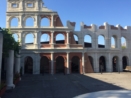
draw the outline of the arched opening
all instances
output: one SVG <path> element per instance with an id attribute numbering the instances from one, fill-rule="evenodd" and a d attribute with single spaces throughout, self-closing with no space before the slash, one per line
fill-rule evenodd
<path id="1" fill-rule="evenodd" d="M 98 38 L 98 48 L 105 48 L 105 39 L 103 35 L 99 35 Z"/>
<path id="2" fill-rule="evenodd" d="M 46 56 L 42 56 L 44 57 L 41 57 L 40 64 L 40 73 L 42 74 L 51 72 L 50 71 L 49 60 Z"/>
<path id="3" fill-rule="evenodd" d="M 12 33 L 12 35 L 16 42 L 18 42 L 18 35 L 14 33 L 13 35 Z"/>
<path id="4" fill-rule="evenodd" d="M 50 36 L 47 34 L 42 34 L 41 39 L 40 40 L 41 44 L 49 44 L 50 42 Z"/>
<path id="5" fill-rule="evenodd" d="M 25 43 L 28 44 L 33 44 L 34 42 L 34 35 L 30 33 L 31 34 L 27 34 L 25 38 Z"/>
<path id="6" fill-rule="evenodd" d="M 34 19 L 31 17 L 30 17 L 26 19 L 25 26 L 29 27 L 33 27 L 34 25 Z"/>
<path id="7" fill-rule="evenodd" d="M 94 70 L 93 59 L 91 56 L 88 56 L 89 60 L 93 70 Z"/>
<path id="8" fill-rule="evenodd" d="M 128 57 L 124 56 L 123 56 L 122 60 L 123 68 L 123 72 L 126 67 L 126 65 L 127 67 L 129 63 L 128 62 Z"/>
<path id="9" fill-rule="evenodd" d="M 64 68 L 65 70 L 64 65 L 65 67 L 64 62 L 64 58 L 61 56 L 60 56 L 56 58 L 56 73 L 65 73 Z"/>
<path id="10" fill-rule="evenodd" d="M 57 34 L 56 37 L 56 44 L 65 44 L 65 38 L 63 34 Z"/>
<path id="11" fill-rule="evenodd" d="M 111 38 L 111 48 L 117 48 L 117 39 L 116 35 L 113 35 Z"/>
<path id="12" fill-rule="evenodd" d="M 84 40 L 84 47 L 91 48 L 92 46 L 92 40 L 90 35 L 85 35 Z"/>
<path id="13" fill-rule="evenodd" d="M 101 56 L 99 59 L 99 72 L 106 72 L 106 60 L 104 56 Z"/>
<path id="14" fill-rule="evenodd" d="M 18 18 L 12 18 L 10 22 L 10 27 L 18 27 Z"/>
<path id="15" fill-rule="evenodd" d="M 41 27 L 49 27 L 50 25 L 50 20 L 47 18 L 42 18 L 41 21 L 41 25 L 40 23 Z"/>
<path id="16" fill-rule="evenodd" d="M 112 36 L 111 39 L 111 48 L 117 48 L 117 42 L 116 44 L 117 40 L 116 36 Z"/>
<path id="17" fill-rule="evenodd" d="M 118 64 L 118 57 L 116 56 L 114 56 L 112 60 L 112 66 L 113 72 L 116 72 L 120 70 Z"/>
<path id="18" fill-rule="evenodd" d="M 127 47 L 127 45 L 126 38 L 122 37 L 121 38 L 121 45 L 122 49 L 126 49 Z"/>
<path id="19" fill-rule="evenodd" d="M 80 73 L 80 61 L 79 57 L 75 56 L 74 56 L 71 61 L 71 72 L 74 73 Z"/>
<path id="20" fill-rule="evenodd" d="M 78 43 L 78 36 L 76 35 L 74 35 L 74 38 L 77 45 Z"/>
<path id="21" fill-rule="evenodd" d="M 24 63 L 24 73 L 27 74 L 32 74 L 33 72 L 33 59 L 32 58 L 28 56 L 28 57 L 25 58 Z"/>

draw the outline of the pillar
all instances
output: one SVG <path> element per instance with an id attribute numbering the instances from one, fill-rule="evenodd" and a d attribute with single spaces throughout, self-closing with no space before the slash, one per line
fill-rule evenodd
<path id="1" fill-rule="evenodd" d="M 15 86 L 13 83 L 13 72 L 14 58 L 14 50 L 9 50 L 9 56 L 7 60 L 8 63 L 6 69 L 7 67 L 6 72 L 6 81 L 7 89 L 11 89 L 16 87 Z"/>
<path id="2" fill-rule="evenodd" d="M 54 31 L 52 31 L 51 34 L 51 47 L 54 48 Z"/>
<path id="3" fill-rule="evenodd" d="M 108 72 L 112 72 L 112 61 L 111 54 L 109 53 L 106 60 L 106 71 Z"/>
<path id="4" fill-rule="evenodd" d="M 82 66 L 83 74 L 85 74 L 85 66 L 84 63 L 85 62 L 84 58 L 85 60 L 84 53 L 82 53 Z"/>
<path id="5" fill-rule="evenodd" d="M 97 53 L 95 53 L 94 60 L 94 64 L 95 62 L 94 67 L 94 72 L 99 72 L 99 59 L 97 57 Z"/>
<path id="6" fill-rule="evenodd" d="M 69 38 L 70 40 L 69 36 L 69 32 L 65 32 L 67 33 L 67 47 L 68 49 L 70 47 Z"/>
<path id="7" fill-rule="evenodd" d="M 51 18 L 51 27 L 54 27 L 54 15 L 52 15 Z"/>
<path id="8" fill-rule="evenodd" d="M 15 73 L 20 73 L 20 55 L 16 54 L 15 61 Z"/>
<path id="9" fill-rule="evenodd" d="M 70 66 L 69 67 L 70 62 L 69 57 L 69 53 L 67 53 L 67 74 L 70 74 L 69 68 Z"/>
<path id="10" fill-rule="evenodd" d="M 54 74 L 54 64 L 53 66 L 54 62 L 54 55 L 55 54 L 51 53 L 51 74 Z"/>

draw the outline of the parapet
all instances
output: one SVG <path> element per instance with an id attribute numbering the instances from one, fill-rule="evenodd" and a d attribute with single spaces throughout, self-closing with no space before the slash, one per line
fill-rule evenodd
<path id="1" fill-rule="evenodd" d="M 73 22 L 67 21 L 67 27 L 70 29 L 74 30 L 75 28 L 75 26 L 76 22 Z"/>

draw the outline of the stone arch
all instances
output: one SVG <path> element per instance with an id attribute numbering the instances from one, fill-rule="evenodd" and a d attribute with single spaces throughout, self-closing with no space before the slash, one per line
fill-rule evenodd
<path id="1" fill-rule="evenodd" d="M 123 56 L 122 58 L 122 62 L 123 68 L 122 66 L 123 72 L 125 68 L 127 68 L 125 67 L 129 65 L 129 60 L 128 56 Z"/>
<path id="2" fill-rule="evenodd" d="M 84 36 L 84 47 L 91 48 L 92 46 L 92 36 L 88 34 Z"/>
<path id="3" fill-rule="evenodd" d="M 44 34 L 41 34 L 41 39 L 40 40 L 41 44 L 49 44 L 51 40 L 50 41 L 51 37 L 50 39 L 50 34 L 46 33 L 42 33 Z"/>
<path id="4" fill-rule="evenodd" d="M 33 72 L 33 60 L 31 56 L 26 56 L 24 60 L 24 73 L 27 74 L 32 74 Z"/>
<path id="5" fill-rule="evenodd" d="M 19 35 L 17 33 L 13 33 L 12 35 L 16 42 L 20 41 L 19 40 Z"/>
<path id="6" fill-rule="evenodd" d="M 56 60 L 55 71 L 57 73 L 64 73 L 65 75 L 65 64 L 64 57 L 62 56 L 56 56 L 58 57 L 54 60 Z"/>
<path id="7" fill-rule="evenodd" d="M 122 36 L 121 39 L 121 47 L 122 49 L 126 49 L 127 47 L 127 42 L 126 37 Z"/>
<path id="8" fill-rule="evenodd" d="M 100 56 L 99 61 L 99 72 L 106 72 L 106 60 L 105 56 Z"/>
<path id="9" fill-rule="evenodd" d="M 26 16 L 24 19 L 24 26 L 28 26 L 26 27 L 30 26 L 28 27 L 33 27 L 35 22 L 35 18 L 32 16 Z M 30 24 L 27 24 L 28 20 L 27 22 L 28 19 L 31 19 L 29 20 Z"/>
<path id="10" fill-rule="evenodd" d="M 119 59 L 119 57 L 117 56 L 113 56 L 112 61 L 112 70 L 113 72 L 117 72 L 120 71 L 119 64 L 118 65 Z"/>
<path id="11" fill-rule="evenodd" d="M 50 73 L 50 61 L 48 57 L 46 56 L 42 56 L 40 60 L 40 73 L 42 74 L 46 73 Z"/>
<path id="12" fill-rule="evenodd" d="M 19 23 L 19 18 L 17 17 L 11 17 L 9 20 L 10 27 L 18 27 Z"/>
<path id="13" fill-rule="evenodd" d="M 26 33 L 24 36 L 26 45 L 27 43 L 30 44 L 34 44 L 35 36 L 33 33 Z M 29 41 L 29 39 L 30 39 L 30 40 Z"/>
<path id="14" fill-rule="evenodd" d="M 79 42 L 78 36 L 76 34 L 72 35 L 74 36 L 74 39 L 77 45 Z"/>
<path id="15" fill-rule="evenodd" d="M 60 33 L 58 33 L 57 35 L 56 33 L 55 39 L 55 43 L 58 44 L 65 44 L 65 42 L 66 38 L 65 40 L 66 36 L 64 34 Z"/>
<path id="16" fill-rule="evenodd" d="M 105 39 L 104 35 L 99 35 L 98 38 L 98 48 L 105 48 L 106 43 L 105 45 Z"/>
<path id="17" fill-rule="evenodd" d="M 111 38 L 111 48 L 117 48 L 118 47 L 117 44 L 117 36 L 115 35 L 114 34 Z"/>
<path id="18" fill-rule="evenodd" d="M 51 26 L 51 22 L 49 18 L 48 17 L 45 17 L 41 18 L 40 22 L 40 26 L 43 27 L 47 27 Z"/>
<path id="19" fill-rule="evenodd" d="M 73 56 L 71 60 L 71 72 L 74 73 L 80 73 L 80 58 L 77 56 Z"/>
<path id="20" fill-rule="evenodd" d="M 90 63 L 94 71 L 94 67 L 93 58 L 92 56 L 88 56 Z"/>

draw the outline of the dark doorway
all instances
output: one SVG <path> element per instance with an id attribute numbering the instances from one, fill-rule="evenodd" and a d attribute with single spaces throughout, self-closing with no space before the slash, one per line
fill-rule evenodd
<path id="1" fill-rule="evenodd" d="M 94 70 L 93 62 L 93 58 L 90 56 L 88 56 L 89 60 L 93 70 Z"/>
<path id="2" fill-rule="evenodd" d="M 56 73 L 64 73 L 64 58 L 61 56 L 60 56 L 56 58 Z"/>
<path id="3" fill-rule="evenodd" d="M 128 59 L 125 55 L 122 59 L 123 67 L 123 72 L 124 70 L 128 64 Z"/>
<path id="4" fill-rule="evenodd" d="M 48 73 L 49 73 L 49 59 L 45 56 L 43 56 L 40 61 L 40 72 L 41 74 Z"/>
<path id="5" fill-rule="evenodd" d="M 33 59 L 30 57 L 26 57 L 25 60 L 25 64 L 23 65 L 25 65 L 24 69 L 24 73 L 27 74 L 32 74 L 33 72 Z"/>
<path id="6" fill-rule="evenodd" d="M 102 72 L 100 71 L 105 72 L 106 72 L 106 61 L 104 56 L 101 56 L 99 59 L 99 72 Z"/>
<path id="7" fill-rule="evenodd" d="M 117 72 L 118 70 L 118 57 L 116 56 L 114 56 L 112 60 L 112 66 L 113 72 Z"/>
<path id="8" fill-rule="evenodd" d="M 80 73 L 80 61 L 79 57 L 75 56 L 72 58 L 71 67 L 71 72 L 74 73 Z"/>

